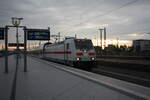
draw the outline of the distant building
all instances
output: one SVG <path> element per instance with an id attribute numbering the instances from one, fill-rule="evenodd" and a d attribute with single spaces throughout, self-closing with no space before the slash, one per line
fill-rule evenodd
<path id="1" fill-rule="evenodd" d="M 114 51 L 114 48 L 116 48 L 115 45 L 111 44 L 108 44 L 107 51 L 112 51 L 110 52 Z"/>
<path id="2" fill-rule="evenodd" d="M 113 55 L 117 53 L 117 49 L 118 49 L 115 45 L 111 44 L 108 44 L 107 51 L 108 56 L 109 55 Z"/>
<path id="3" fill-rule="evenodd" d="M 150 40 L 146 40 L 140 39 L 138 40 L 133 40 L 133 44 L 134 52 L 150 52 Z"/>

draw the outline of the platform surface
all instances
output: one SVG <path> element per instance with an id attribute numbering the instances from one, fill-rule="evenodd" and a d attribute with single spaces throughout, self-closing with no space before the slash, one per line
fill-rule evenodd
<path id="1" fill-rule="evenodd" d="M 149 100 L 148 99 L 148 95 L 150 95 L 150 89 L 125 82 L 107 77 L 90 73 L 72 68 L 66 67 L 65 69 L 65 65 L 56 64 L 52 62 L 44 61 L 43 60 L 27 56 L 27 60 L 28 64 L 27 63 L 28 71 L 29 72 L 23 72 L 23 68 L 24 68 L 23 64 L 24 62 L 23 57 L 20 58 L 18 68 L 16 81 L 16 85 L 15 100 L 142 100 L 142 98 L 131 95 L 125 92 L 120 91 L 119 89 L 114 89 L 110 87 L 115 86 L 113 87 L 118 86 L 122 88 L 124 88 L 125 91 L 136 92 L 136 94 L 142 95 L 146 97 L 145 99 Z M 16 59 L 15 55 L 11 55 L 13 56 L 9 56 L 9 61 L 8 59 L 9 65 L 9 73 L 7 74 L 4 73 L 4 59 L 2 56 L 0 59 L 0 100 L 10 100 L 10 97 L 13 91 L 12 90 L 13 85 L 14 81 L 16 65 Z M 106 82 L 108 81 L 111 86 L 106 86 L 98 83 L 97 80 L 100 82 Z M 77 73 L 79 75 L 74 75 Z M 63 71 L 66 70 L 68 71 Z M 81 78 L 80 76 L 81 73 Z M 94 81 L 91 80 L 93 79 Z"/>

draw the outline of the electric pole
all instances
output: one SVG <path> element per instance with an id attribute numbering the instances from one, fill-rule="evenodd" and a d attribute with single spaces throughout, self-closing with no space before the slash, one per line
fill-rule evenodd
<path id="1" fill-rule="evenodd" d="M 104 27 L 105 28 L 100 29 L 102 28 L 99 29 L 100 33 L 100 40 L 101 52 L 101 57 L 102 55 L 103 43 L 103 30 L 104 32 L 104 51 L 106 48 L 106 28 Z M 106 54 L 106 51 L 105 52 Z"/>
<path id="2" fill-rule="evenodd" d="M 60 42 L 60 31 L 58 34 L 58 42 Z"/>
<path id="3" fill-rule="evenodd" d="M 104 50 L 106 47 L 106 28 L 104 28 Z"/>
<path id="4" fill-rule="evenodd" d="M 119 47 L 119 38 L 117 38 L 117 50 Z"/>
<path id="5" fill-rule="evenodd" d="M 77 36 L 75 33 L 75 38 L 76 40 Z"/>
<path id="6" fill-rule="evenodd" d="M 99 29 L 100 31 L 100 46 L 102 49 L 102 43 L 103 45 L 102 40 L 102 33 L 103 29 Z"/>
<path id="7" fill-rule="evenodd" d="M 100 33 L 100 45 L 101 51 L 100 52 L 102 57 L 102 44 L 103 46 L 102 39 L 102 31 L 105 29 L 99 29 Z"/>
<path id="8" fill-rule="evenodd" d="M 48 29 L 50 33 L 50 39 L 47 41 L 49 42 L 51 38 L 51 30 L 49 26 Z"/>

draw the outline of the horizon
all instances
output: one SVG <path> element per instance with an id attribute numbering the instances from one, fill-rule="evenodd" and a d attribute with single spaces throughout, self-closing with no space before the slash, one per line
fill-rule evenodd
<path id="1" fill-rule="evenodd" d="M 125 40 L 127 45 L 131 45 L 131 41 L 133 40 L 140 39 L 150 39 L 150 26 L 150 19 L 150 15 L 149 11 L 150 7 L 150 1 L 148 0 L 110 0 L 106 1 L 102 0 L 82 0 L 84 1 L 76 0 L 64 0 L 60 1 L 54 0 L 39 0 L 38 2 L 35 0 L 13 0 L 15 1 L 3 0 L 5 1 L 1 1 L 0 8 L 0 16 L 1 14 L 0 21 L 1 22 L 0 26 L 3 27 L 6 25 L 11 25 L 11 17 L 15 16 L 18 17 L 22 17 L 23 19 L 20 25 L 24 25 L 31 28 L 44 28 L 50 27 L 51 29 L 51 35 L 57 35 L 60 31 L 61 35 L 61 39 L 62 41 L 64 37 L 69 36 L 73 37 L 76 33 L 77 37 L 84 38 L 88 38 L 92 40 L 93 40 L 93 44 L 95 45 L 98 43 L 95 41 L 99 40 L 99 28 L 103 28 L 106 27 L 107 39 L 107 41 L 111 41 L 110 40 L 114 41 L 118 38 L 121 44 Z M 16 41 L 15 36 L 15 29 L 10 29 L 9 34 L 9 42 L 14 42 Z M 20 42 L 24 41 L 23 40 L 23 33 L 20 29 L 19 35 L 20 33 Z M 30 42 L 31 45 L 34 45 L 34 42 Z M 4 42 L 0 41 L 1 45 Z M 34 41 L 37 42 L 38 44 L 38 41 Z"/>

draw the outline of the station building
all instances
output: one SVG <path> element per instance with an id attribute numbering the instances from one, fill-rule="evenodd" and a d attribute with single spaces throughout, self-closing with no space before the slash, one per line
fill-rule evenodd
<path id="1" fill-rule="evenodd" d="M 140 39 L 138 40 L 133 40 L 133 44 L 134 52 L 146 52 L 144 53 L 148 52 L 146 53 L 150 52 L 150 40 Z"/>

